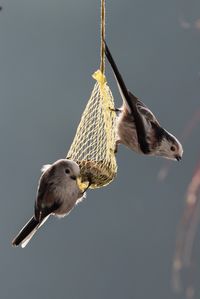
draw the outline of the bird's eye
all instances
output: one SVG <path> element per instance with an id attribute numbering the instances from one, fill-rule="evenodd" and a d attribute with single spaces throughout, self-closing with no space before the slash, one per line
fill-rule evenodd
<path id="1" fill-rule="evenodd" d="M 70 171 L 67 167 L 67 169 L 65 169 L 65 173 L 68 174 L 70 173 Z"/>
<path id="2" fill-rule="evenodd" d="M 171 146 L 170 150 L 174 152 L 175 151 L 175 147 L 173 146 Z"/>

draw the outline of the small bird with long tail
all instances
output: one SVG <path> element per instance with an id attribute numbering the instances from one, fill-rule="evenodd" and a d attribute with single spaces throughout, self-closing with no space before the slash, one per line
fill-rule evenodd
<path id="1" fill-rule="evenodd" d="M 163 128 L 161 126 L 156 118 L 149 108 L 134 95 L 128 90 L 120 73 L 117 66 L 105 41 L 105 53 L 114 73 L 123 102 L 122 108 L 116 109 L 117 115 L 117 129 L 116 152 L 119 144 L 123 144 L 135 152 L 147 155 L 156 156 L 160 156 L 168 159 L 175 160 L 181 160 L 183 153 L 183 149 L 181 144 L 176 137 Z"/>
<path id="2" fill-rule="evenodd" d="M 44 165 L 42 169 L 42 174 L 39 181 L 38 189 L 35 204 L 35 208 L 34 215 L 22 229 L 12 242 L 13 246 L 21 245 L 21 247 L 25 247 L 30 240 L 37 231 L 48 218 L 51 215 L 62 217 L 68 214 L 72 210 L 74 206 L 84 198 L 84 193 L 78 188 L 77 180 L 80 174 L 80 170 L 78 164 L 72 161 L 66 159 L 62 159 L 57 161 L 51 165 Z"/>

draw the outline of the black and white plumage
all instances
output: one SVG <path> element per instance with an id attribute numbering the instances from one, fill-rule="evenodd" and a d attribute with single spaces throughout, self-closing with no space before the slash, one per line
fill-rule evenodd
<path id="1" fill-rule="evenodd" d="M 42 174 L 39 181 L 38 190 L 35 203 L 35 208 L 34 215 L 22 229 L 12 242 L 13 246 L 21 245 L 21 247 L 25 247 L 35 233 L 42 224 L 47 220 L 50 215 L 55 215 L 59 217 L 62 217 L 66 215 L 72 210 L 75 205 L 83 199 L 84 195 L 77 185 L 77 179 L 80 174 L 80 170 L 78 164 L 72 161 L 66 159 L 62 159 L 57 161 L 51 165 L 47 165 L 43 166 L 42 170 Z"/>
<path id="2" fill-rule="evenodd" d="M 122 108 L 116 109 L 117 115 L 117 133 L 116 150 L 119 143 L 126 145 L 129 149 L 133 150 L 138 153 L 142 153 L 148 155 L 161 156 L 165 158 L 179 161 L 182 157 L 183 153 L 183 149 L 181 144 L 176 137 L 160 126 L 159 122 L 149 108 L 134 95 L 128 90 L 118 69 L 116 64 L 105 41 L 105 53 L 114 73 L 123 102 Z"/>

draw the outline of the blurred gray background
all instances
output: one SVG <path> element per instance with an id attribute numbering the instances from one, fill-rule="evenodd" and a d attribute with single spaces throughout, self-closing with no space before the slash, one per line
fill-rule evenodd
<path id="1" fill-rule="evenodd" d="M 37 185 L 41 166 L 65 156 L 73 139 L 81 115 L 94 84 L 91 74 L 99 67 L 99 24 L 100 0 L 54 0 L 5 0 L 0 2 L 4 9 L 0 13 L 0 130 L 1 142 L 0 151 L 1 167 L 0 178 L 1 194 L 0 223 L 0 298 L 5 299 L 51 299 L 55 298 L 84 299 L 158 299 L 185 298 L 173 293 L 170 286 L 172 257 L 174 253 L 176 230 L 184 205 L 184 195 L 199 156 L 199 127 L 195 130 L 184 147 L 184 159 L 179 163 L 172 163 L 169 176 L 163 184 L 157 180 L 158 171 L 163 164 L 163 159 L 140 156 L 121 147 L 117 156 L 119 168 L 117 179 L 107 187 L 87 193 L 87 199 L 76 208 L 69 216 L 62 220 L 50 219 L 25 249 L 11 247 L 11 240 L 32 214 Z M 196 0 L 186 1 L 170 0 L 166 1 L 154 0 L 116 0 L 107 2 L 107 41 L 127 84 L 154 112 L 164 126 L 175 135 L 180 136 L 185 124 L 199 107 L 200 85 L 200 32 L 198 20 L 200 16 L 200 2 Z M 107 77 L 116 99 L 116 103 L 121 103 L 117 88 L 108 65 Z M 197 270 L 196 275 L 197 281 L 200 274 L 200 242 L 197 242 L 196 255 Z"/>

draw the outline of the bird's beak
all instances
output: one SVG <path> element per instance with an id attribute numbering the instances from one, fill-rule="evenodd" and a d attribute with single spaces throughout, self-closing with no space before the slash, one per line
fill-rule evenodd
<path id="1" fill-rule="evenodd" d="M 84 182 L 82 182 L 82 179 L 80 175 L 78 178 L 77 176 L 76 182 L 77 180 L 77 184 L 79 188 L 82 192 L 86 192 L 84 191 L 87 190 L 89 186 L 89 182 L 88 181 Z"/>
<path id="2" fill-rule="evenodd" d="M 178 155 L 175 157 L 177 161 L 179 161 L 183 158 L 182 157 Z"/>

